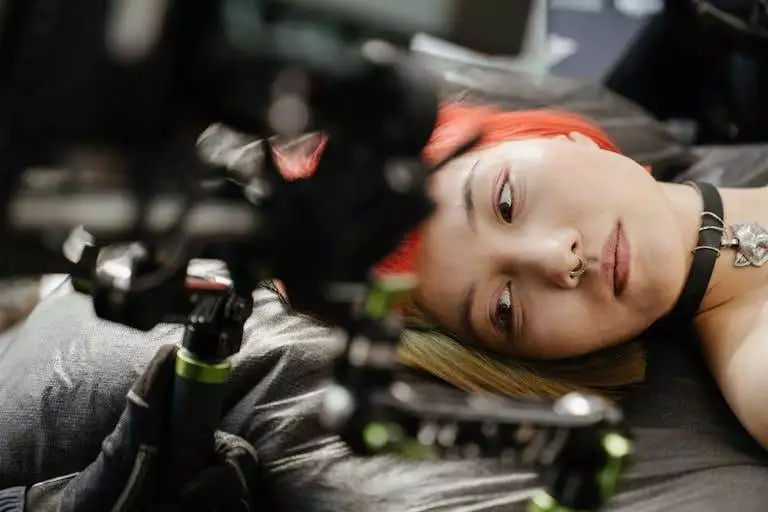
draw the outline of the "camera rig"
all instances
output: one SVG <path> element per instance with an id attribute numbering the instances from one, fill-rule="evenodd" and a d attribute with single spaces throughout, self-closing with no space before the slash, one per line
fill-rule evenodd
<path id="1" fill-rule="evenodd" d="M 404 324 L 395 302 L 414 284 L 404 276 L 380 277 L 369 270 L 433 209 L 425 189 L 427 177 L 442 166 L 426 167 L 420 156 L 436 120 L 438 101 L 434 84 L 399 49 L 412 33 L 423 29 L 478 49 L 504 53 L 497 43 L 510 40 L 506 25 L 489 30 L 511 4 L 518 16 L 523 2 L 456 2 L 404 2 L 384 8 L 367 1 L 340 7 L 331 1 L 269 0 L 126 1 L 84 0 L 74 7 L 61 1 L 17 0 L 3 5 L 0 45 L 0 235 L 2 242 L 0 276 L 62 272 L 71 274 L 77 289 L 90 294 L 99 317 L 147 331 L 161 321 L 185 324 L 185 335 L 176 361 L 168 490 L 173 490 L 209 461 L 232 355 L 240 349 L 244 322 L 252 312 L 251 291 L 266 278 L 284 282 L 293 307 L 339 327 L 341 343 L 319 421 L 361 454 L 395 452 L 407 457 L 510 457 L 536 466 L 547 491 L 533 500 L 533 510 L 594 510 L 608 500 L 632 446 L 617 409 L 597 398 L 573 393 L 554 403 L 530 402 L 461 392 L 416 379 L 396 363 L 396 349 Z M 196 151 L 198 134 L 215 121 L 246 132 L 290 137 L 321 128 L 328 138 L 313 179 L 286 181 L 279 175 L 272 151 L 265 150 L 263 161 L 233 178 L 202 162 Z M 227 263 L 230 279 L 220 283 L 191 278 L 186 270 L 192 258 L 211 258 Z M 483 24 L 481 30 L 454 22 L 460 18 Z M 472 148 L 471 138 L 445 159 Z"/>

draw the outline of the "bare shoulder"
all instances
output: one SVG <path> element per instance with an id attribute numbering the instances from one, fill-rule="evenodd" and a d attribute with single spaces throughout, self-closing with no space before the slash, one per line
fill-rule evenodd
<path id="1" fill-rule="evenodd" d="M 729 405 L 744 426 L 764 447 L 768 448 L 768 369 L 768 297 L 765 292 L 735 303 L 697 321 L 703 352 L 712 373 Z"/>

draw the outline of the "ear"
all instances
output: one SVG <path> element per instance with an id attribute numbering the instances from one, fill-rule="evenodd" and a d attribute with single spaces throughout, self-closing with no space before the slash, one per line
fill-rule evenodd
<path id="1" fill-rule="evenodd" d="M 568 134 L 567 138 L 573 142 L 580 145 L 597 149 L 599 149 L 599 145 L 593 139 L 588 136 L 576 131 L 573 131 Z"/>

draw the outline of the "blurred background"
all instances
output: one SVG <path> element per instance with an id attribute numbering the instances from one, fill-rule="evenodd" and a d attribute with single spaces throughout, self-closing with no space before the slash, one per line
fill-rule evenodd
<path id="1" fill-rule="evenodd" d="M 502 104 L 506 108 L 554 106 L 576 111 L 596 119 L 635 158 L 652 162 L 662 179 L 690 165 L 694 159 L 686 155 L 668 168 L 659 162 L 659 153 L 683 155 L 682 147 L 670 148 L 669 135 L 687 148 L 762 143 L 768 141 L 768 101 L 762 93 L 768 85 L 766 60 L 766 0 L 713 0 L 709 2 L 656 0 L 532 0 L 521 53 L 513 57 L 482 55 L 426 35 L 417 35 L 411 47 L 429 58 L 427 64 L 439 71 L 449 93 Z M 47 276 L 39 283 L 27 280 L 0 285 L 0 332 L 16 322 L 35 301 L 29 297 L 47 295 L 63 280 L 63 276 Z M 722 33 L 722 14 L 756 29 L 750 37 L 730 28 Z M 699 5 L 703 3 L 719 10 L 716 16 L 701 15 Z M 631 133 L 641 123 L 643 136 Z M 515 31 L 519 22 L 510 22 L 510 31 Z"/>
<path id="2" fill-rule="evenodd" d="M 650 22 L 664 7 L 664 0 L 534 0 L 524 50 L 516 59 L 496 59 L 512 69 L 533 73 L 548 73 L 560 76 L 599 80 L 606 76 L 632 42 Z M 418 48 L 442 54 L 472 59 L 473 53 L 430 38 L 423 38 L 416 43 Z"/>

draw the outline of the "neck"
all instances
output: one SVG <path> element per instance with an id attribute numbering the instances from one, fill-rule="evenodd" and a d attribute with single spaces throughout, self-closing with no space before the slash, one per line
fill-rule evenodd
<path id="1" fill-rule="evenodd" d="M 717 260 L 703 300 L 696 316 L 706 315 L 759 290 L 763 290 L 768 283 L 768 264 L 761 267 L 735 267 L 733 263 L 736 255 L 735 249 L 724 248 Z M 757 222 L 768 229 L 768 188 L 741 189 L 719 188 L 723 203 L 725 225 L 743 222 Z M 678 214 L 678 233 L 686 240 L 687 260 L 686 269 L 690 268 L 693 257 L 692 250 L 696 245 L 703 206 L 701 198 L 693 187 L 677 184 L 663 184 L 664 190 Z M 683 281 L 678 291 L 682 292 Z"/>

